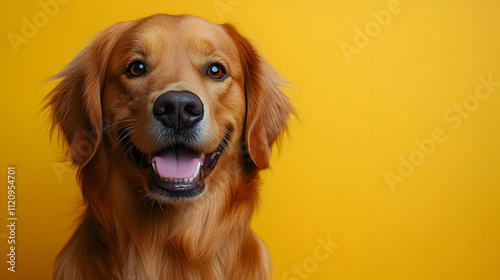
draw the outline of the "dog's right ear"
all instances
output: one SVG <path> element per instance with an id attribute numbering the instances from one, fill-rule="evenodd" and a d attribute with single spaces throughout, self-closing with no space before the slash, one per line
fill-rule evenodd
<path id="1" fill-rule="evenodd" d="M 76 58 L 59 73 L 52 78 L 62 80 L 59 85 L 54 88 L 46 98 L 45 108 L 51 108 L 52 127 L 51 133 L 58 127 L 60 133 L 67 142 L 67 153 L 74 165 L 84 167 L 94 155 L 102 139 L 102 127 L 101 94 L 107 62 L 114 45 L 120 34 L 129 28 L 133 22 L 120 22 L 100 32 L 87 48 L 79 53 Z"/>

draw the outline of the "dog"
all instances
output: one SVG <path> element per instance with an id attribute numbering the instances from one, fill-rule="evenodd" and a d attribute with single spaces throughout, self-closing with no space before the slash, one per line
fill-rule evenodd
<path id="1" fill-rule="evenodd" d="M 54 78 L 61 81 L 47 96 L 46 106 L 50 111 L 53 128 L 65 142 L 67 157 L 78 170 L 78 179 L 85 207 L 79 226 L 56 258 L 52 279 L 90 280 L 101 279 L 271 279 L 272 264 L 265 245 L 251 229 L 250 222 L 259 199 L 260 171 L 269 167 L 271 149 L 287 130 L 287 123 L 295 111 L 289 99 L 282 92 L 283 80 L 246 39 L 232 25 L 212 23 L 194 16 L 157 14 L 142 19 L 117 23 L 100 32 L 86 48 Z"/>

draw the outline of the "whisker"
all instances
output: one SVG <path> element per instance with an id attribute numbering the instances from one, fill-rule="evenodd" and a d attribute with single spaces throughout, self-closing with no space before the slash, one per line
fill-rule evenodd
<path id="1" fill-rule="evenodd" d="M 111 153 L 114 153 L 115 150 L 119 144 L 121 142 L 127 138 L 125 137 L 127 134 L 127 130 L 123 130 L 118 137 L 117 141 L 113 145 L 111 149 Z M 134 129 L 133 126 L 130 126 L 126 128 L 132 127 L 132 131 Z"/>
<path id="2" fill-rule="evenodd" d="M 161 204 L 158 200 L 158 205 L 161 210 L 164 215 L 165 213 L 163 209 L 162 204 L 162 202 Z"/>
<path id="3" fill-rule="evenodd" d="M 129 140 L 122 146 L 122 150 L 123 152 L 123 148 L 126 146 L 130 146 L 125 153 L 128 154 L 133 147 L 133 145 L 128 145 L 131 143 L 133 144 L 131 138 L 129 138 Z M 129 135 L 132 135 L 136 130 L 137 129 L 133 129 L 129 131 Z"/>
<path id="4" fill-rule="evenodd" d="M 109 125 L 104 128 L 103 127 L 103 132 L 108 129 L 112 127 L 113 126 L 117 125 L 121 123 L 128 122 L 136 121 L 138 119 L 127 119 L 119 121 L 118 121 Z"/>
<path id="5" fill-rule="evenodd" d="M 227 153 L 231 160 L 233 161 L 235 160 L 233 156 L 230 152 L 231 151 L 227 150 L 226 151 L 227 145 L 229 142 L 228 135 L 231 136 L 232 136 L 232 133 L 226 129 L 222 128 L 220 128 L 221 130 L 225 132 L 225 134 L 221 143 L 222 146 Z"/>
<path id="6" fill-rule="evenodd" d="M 120 142 L 124 139 L 124 135 L 126 132 L 125 130 L 121 132 L 118 136 L 118 137 L 117 141 L 113 144 L 111 150 L 111 152 L 112 154 Z"/>

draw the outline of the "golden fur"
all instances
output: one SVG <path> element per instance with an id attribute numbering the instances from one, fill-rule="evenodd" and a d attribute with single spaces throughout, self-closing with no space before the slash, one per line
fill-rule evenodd
<path id="1" fill-rule="evenodd" d="M 287 119 L 294 109 L 280 89 L 280 79 L 249 42 L 230 25 L 217 25 L 193 16 L 173 16 L 160 14 L 139 20 L 118 23 L 104 30 L 57 77 L 62 81 L 47 97 L 53 120 L 53 129 L 57 127 L 67 143 L 68 156 L 79 171 L 78 176 L 82 194 L 87 207 L 78 228 L 57 257 L 52 279 L 88 280 L 93 279 L 269 279 L 273 271 L 266 248 L 249 226 L 258 200 L 259 171 L 268 167 L 272 145 L 286 129 Z M 195 199 L 166 199 L 153 194 L 148 187 L 147 176 L 128 159 L 125 144 L 119 133 L 124 129 L 130 132 L 130 141 L 144 153 L 153 153 L 162 147 L 162 142 L 155 133 L 151 108 L 156 98 L 165 91 L 181 91 L 188 90 L 198 95 L 206 109 L 203 131 L 198 133 L 204 137 L 195 147 L 205 153 L 213 151 L 227 132 L 229 136 L 224 151 L 212 173 L 205 178 L 205 191 Z M 223 82 L 215 82 L 199 71 L 213 58 L 226 66 L 228 76 Z M 127 64 L 138 59 L 147 61 L 150 71 L 143 77 L 131 79 L 124 74 Z"/>

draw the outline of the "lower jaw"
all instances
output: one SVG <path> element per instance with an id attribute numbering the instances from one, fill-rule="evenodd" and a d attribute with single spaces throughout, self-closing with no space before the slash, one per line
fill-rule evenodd
<path id="1" fill-rule="evenodd" d="M 175 183 L 176 184 L 165 182 L 155 173 L 151 172 L 148 179 L 148 183 L 149 191 L 154 197 L 159 198 L 163 200 L 174 200 L 172 201 L 190 200 L 199 197 L 204 192 L 205 188 L 205 184 L 203 180 L 203 176 L 202 172 L 190 183 L 183 184 Z"/>
<path id="2" fill-rule="evenodd" d="M 191 200 L 201 196 L 205 189 L 205 186 L 199 187 L 196 188 L 188 191 L 182 192 L 173 192 L 153 185 L 153 186 L 148 187 L 150 188 L 150 193 L 154 196 L 152 197 L 158 198 L 164 201 L 182 201 Z"/>

